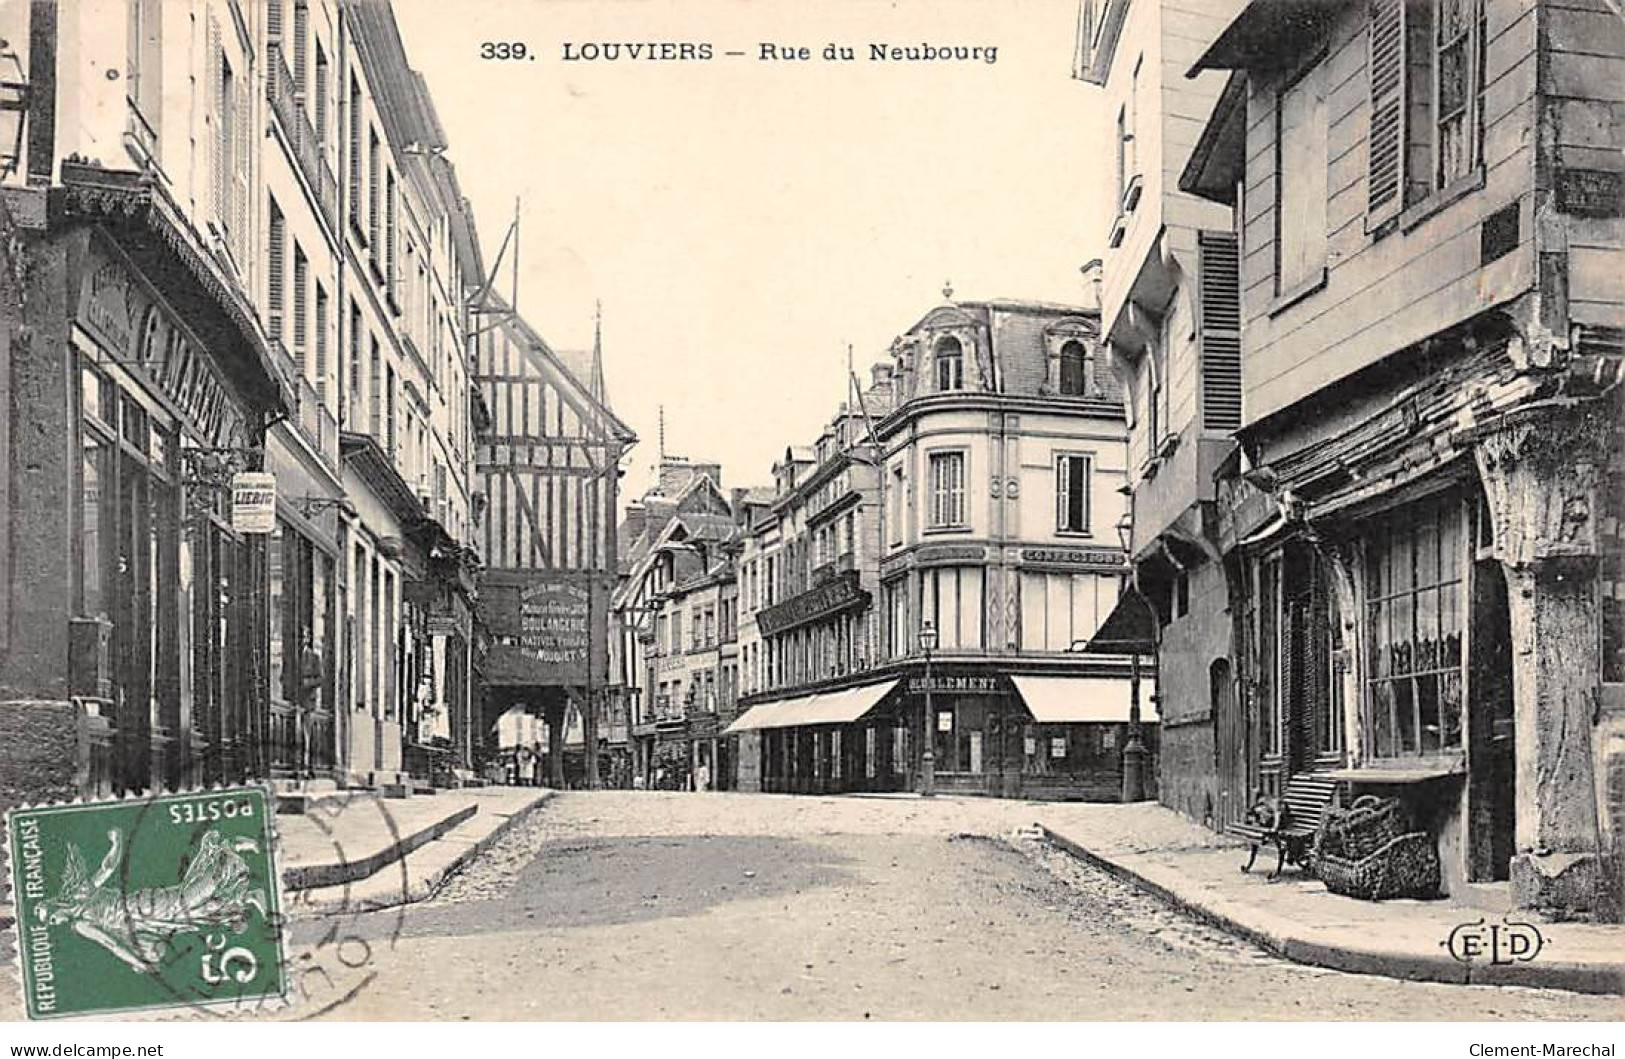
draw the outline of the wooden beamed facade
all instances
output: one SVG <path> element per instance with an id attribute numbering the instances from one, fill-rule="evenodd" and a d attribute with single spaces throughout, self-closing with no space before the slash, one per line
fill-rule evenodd
<path id="1" fill-rule="evenodd" d="M 488 569 L 506 571 L 551 570 L 613 573 L 613 559 L 605 529 L 614 526 L 617 506 L 616 469 L 620 455 L 631 442 L 631 434 L 603 404 L 601 381 L 582 379 L 524 323 L 511 315 L 480 338 L 474 380 L 492 417 L 491 429 L 476 440 L 475 475 L 486 505 L 480 528 L 482 550 Z"/>
<path id="2" fill-rule="evenodd" d="M 473 381 L 485 414 L 476 439 L 473 471 L 481 509 L 476 532 L 485 563 L 480 589 L 484 643 L 480 664 L 482 709 L 487 735 L 501 739 L 499 717 L 516 706 L 544 717 L 548 730 L 547 770 L 551 784 L 566 783 L 565 742 L 569 702 L 582 713 L 583 780 L 591 787 L 599 782 L 599 703 L 608 680 L 606 612 L 616 575 L 619 462 L 636 437 L 607 407 L 598 342 L 588 355 L 558 354 L 518 316 L 496 303 L 491 322 L 478 339 Z"/>

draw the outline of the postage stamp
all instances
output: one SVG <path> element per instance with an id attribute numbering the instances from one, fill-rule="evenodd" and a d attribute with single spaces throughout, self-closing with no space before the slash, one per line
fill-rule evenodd
<path id="1" fill-rule="evenodd" d="M 281 908 L 273 804 L 266 788 L 249 785 L 92 803 L 12 809 L 6 819 L 21 982 L 27 1016 L 37 1019 L 119 1013 L 178 1007 L 261 1009 L 286 995 L 285 925 Z"/>

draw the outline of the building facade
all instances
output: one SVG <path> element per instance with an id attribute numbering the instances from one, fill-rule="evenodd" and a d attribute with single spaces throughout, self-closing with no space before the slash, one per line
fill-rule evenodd
<path id="1" fill-rule="evenodd" d="M 790 447 L 774 466 L 773 498 L 752 519 L 743 536 L 739 580 L 742 619 L 739 655 L 746 674 L 750 713 L 729 727 L 737 783 L 741 789 L 798 792 L 899 788 L 903 781 L 894 761 L 893 723 L 856 724 L 895 687 L 896 679 L 868 680 L 877 660 L 878 625 L 875 611 L 879 566 L 879 476 L 868 424 L 891 409 L 890 366 L 877 367 L 862 398 L 842 406 L 811 447 Z M 852 719 L 811 723 L 809 707 L 821 692 L 828 703 L 841 696 Z"/>
<path id="2" fill-rule="evenodd" d="M 55 711 L 52 738 L 68 740 L 77 790 L 139 790 L 246 775 L 401 785 L 402 727 L 436 712 L 448 731 L 467 706 L 467 671 L 446 636 L 468 640 L 465 338 L 467 283 L 480 272 L 472 227 L 420 78 L 408 67 L 387 4 L 325 0 L 169 5 L 146 0 L 8 6 L 4 39 L 22 44 L 30 105 L 4 192 L 38 291 L 7 324 L 7 334 L 54 335 L 83 359 L 65 373 L 43 345 L 14 348 L 1 392 L 40 452 L 6 452 L 8 523 L 30 509 L 28 532 L 9 538 L 5 560 L 6 694 L 24 725 Z M 377 202 L 388 238 L 357 237 L 360 202 Z M 355 132 L 365 127 L 378 145 L 372 164 L 359 166 Z M 61 471 L 46 480 L 23 469 L 49 464 Z M 409 142 L 434 148 L 408 157 Z"/>
<path id="3" fill-rule="evenodd" d="M 1100 87 L 1113 132 L 1111 218 L 1099 274 L 1102 344 L 1123 387 L 1128 429 L 1127 482 L 1131 492 L 1133 578 L 1156 615 L 1161 726 L 1159 800 L 1193 818 L 1220 824 L 1238 819 L 1250 804 L 1247 777 L 1220 764 L 1247 760 L 1248 732 L 1237 722 L 1231 656 L 1230 585 L 1216 543 L 1215 473 L 1233 450 L 1242 410 L 1236 243 L 1228 208 L 1179 189 L 1178 176 L 1226 81 L 1214 70 L 1187 79 L 1187 69 L 1218 34 L 1237 4 L 1167 0 L 1093 0 L 1082 7 L 1079 77 Z"/>
<path id="4" fill-rule="evenodd" d="M 612 699 L 623 704 L 631 743 L 630 784 L 651 789 L 719 789 L 730 785 L 731 770 L 722 767 L 729 751 L 718 745 L 718 734 L 730 719 L 738 688 L 736 570 L 738 518 L 747 508 L 745 490 L 726 497 L 720 485 L 721 466 L 661 454 L 654 483 L 641 498 L 627 506 L 620 533 L 625 544 L 611 618 Z"/>
<path id="5" fill-rule="evenodd" d="M 1116 602 L 1125 561 L 1116 530 L 1123 512 L 1124 436 L 1119 386 L 1099 360 L 1096 312 L 1063 306 L 949 300 L 899 337 L 857 409 L 843 409 L 817 449 L 790 452 L 778 469 L 780 499 L 742 558 L 741 590 L 749 635 L 740 642 L 752 691 L 730 733 L 758 732 L 761 787 L 770 791 L 949 790 L 1000 796 L 1117 800 L 1122 794 L 1122 752 L 1133 733 L 1155 747 L 1155 729 L 1131 725 L 1129 659 L 1080 653 Z M 1143 721 L 1156 721 L 1154 702 L 1145 704 Z"/>
<path id="6" fill-rule="evenodd" d="M 608 748 L 598 722 L 610 694 L 609 615 L 617 578 L 617 514 L 621 457 L 636 439 L 609 407 L 604 385 L 601 340 L 584 355 L 557 352 L 499 297 L 485 295 L 473 373 L 482 409 L 474 454 L 475 486 L 480 512 L 476 522 L 484 564 L 478 578 L 480 616 L 486 637 L 477 653 L 478 741 L 491 752 L 498 717 L 516 707 L 545 717 L 549 782 L 564 787 L 568 722 L 572 712 L 581 719 L 581 785 L 597 787 L 608 778 Z"/>
<path id="7" fill-rule="evenodd" d="M 1269 792 L 1295 771 L 1325 770 L 1354 791 L 1396 794 L 1439 841 L 1447 890 L 1505 882 L 1515 906 L 1565 917 L 1617 918 L 1622 807 L 1620 549 L 1621 126 L 1610 114 L 1625 62 L 1625 24 L 1608 12 L 1526 0 L 1382 1 L 1305 6 L 1287 21 L 1265 4 L 1247 4 L 1194 66 L 1235 73 L 1183 176 L 1182 186 L 1232 209 L 1240 239 L 1244 402 L 1238 462 L 1220 481 L 1220 541 L 1240 587 L 1237 660 L 1248 713 L 1259 729 L 1258 785 Z"/>

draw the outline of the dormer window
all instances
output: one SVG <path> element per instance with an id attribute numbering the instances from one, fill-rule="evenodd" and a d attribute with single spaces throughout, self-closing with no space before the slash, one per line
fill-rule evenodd
<path id="1" fill-rule="evenodd" d="M 1072 340 L 1063 344 L 1059 356 L 1059 391 L 1061 395 L 1074 396 L 1083 396 L 1089 393 L 1091 387 L 1093 370 L 1092 359 L 1082 343 Z"/>
<path id="2" fill-rule="evenodd" d="M 949 336 L 940 340 L 935 347 L 936 389 L 940 392 L 957 391 L 963 389 L 964 363 L 963 347 L 957 338 Z"/>

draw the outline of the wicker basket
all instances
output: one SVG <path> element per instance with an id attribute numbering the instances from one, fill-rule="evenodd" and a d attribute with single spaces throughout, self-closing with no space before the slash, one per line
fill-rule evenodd
<path id="1" fill-rule="evenodd" d="M 1417 831 L 1395 837 L 1367 856 L 1354 859 L 1323 851 L 1313 859 L 1313 870 L 1331 892 L 1369 900 L 1380 900 L 1397 897 L 1431 898 L 1438 895 L 1440 884 L 1440 862 L 1433 840 L 1426 832 Z"/>
<path id="2" fill-rule="evenodd" d="M 1366 795 L 1358 798 L 1348 810 L 1328 810 L 1317 833 L 1313 849 L 1316 856 L 1334 856 L 1350 861 L 1358 861 L 1374 853 L 1396 838 L 1411 831 L 1403 805 L 1398 799 Z"/>

